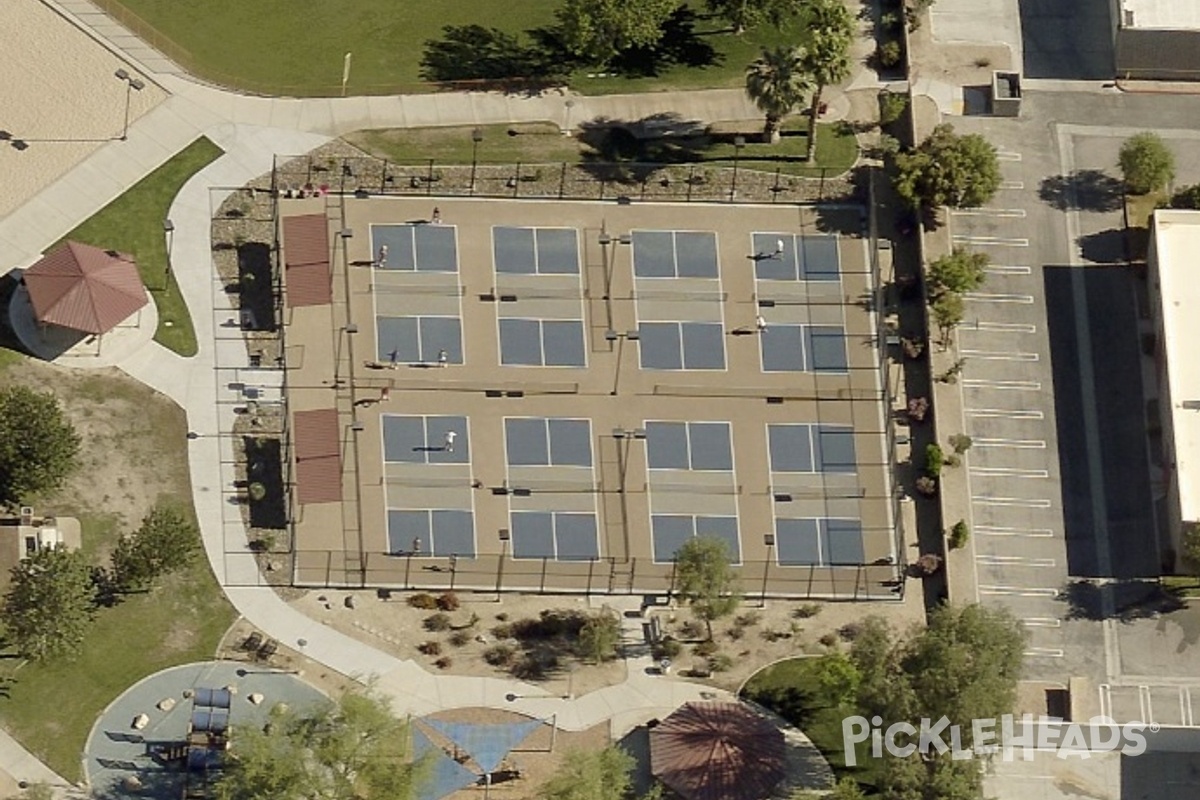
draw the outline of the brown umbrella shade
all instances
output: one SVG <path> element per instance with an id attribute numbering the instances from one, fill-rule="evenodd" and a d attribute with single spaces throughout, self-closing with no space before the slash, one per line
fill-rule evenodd
<path id="1" fill-rule="evenodd" d="M 68 241 L 52 251 L 24 272 L 24 279 L 37 321 L 96 335 L 106 333 L 149 302 L 132 256 L 75 242 Z"/>
<path id="2" fill-rule="evenodd" d="M 692 703 L 683 706 L 650 731 L 651 768 L 654 775 L 686 800 L 762 800 L 770 795 L 785 776 L 785 746 L 782 732 L 768 720 L 744 705 L 736 703 Z"/>

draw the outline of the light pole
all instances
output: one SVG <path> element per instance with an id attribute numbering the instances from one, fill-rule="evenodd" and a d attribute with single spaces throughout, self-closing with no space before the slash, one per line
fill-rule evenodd
<path id="1" fill-rule="evenodd" d="M 167 258 L 164 273 L 164 295 L 169 297 L 169 290 L 171 270 L 171 261 L 173 249 L 173 242 L 175 227 L 173 221 L 168 218 L 163 221 L 163 227 L 167 240 Z"/>
<path id="2" fill-rule="evenodd" d="M 575 105 L 574 99 L 569 98 L 564 102 L 565 110 L 565 119 L 563 135 L 566 136 L 571 136 L 571 126 L 570 122 L 572 109 Z"/>
<path id="3" fill-rule="evenodd" d="M 335 357 L 334 388 L 340 386 L 340 366 L 342 355 L 342 349 L 343 333 L 347 336 L 359 333 L 359 329 L 356 323 L 349 323 L 339 329 Z"/>
<path id="4" fill-rule="evenodd" d="M 613 387 L 609 394 L 614 396 L 618 395 L 624 344 L 626 340 L 636 341 L 640 340 L 640 333 L 637 329 L 625 332 L 618 332 L 610 329 L 605 332 L 605 338 L 610 344 L 617 341 L 616 366 L 615 364 Z"/>
<path id="5" fill-rule="evenodd" d="M 741 149 L 746 145 L 746 138 L 742 135 L 736 135 L 734 139 L 735 155 L 733 173 L 729 198 L 732 203 L 736 197 L 736 191 L 740 154 Z"/>
<path id="6" fill-rule="evenodd" d="M 763 575 L 759 607 L 765 609 L 767 585 L 769 572 L 769 568 L 773 554 L 773 550 L 775 543 L 775 535 L 772 533 L 767 533 L 762 537 L 767 550 L 767 555 L 764 564 Z"/>
<path id="7" fill-rule="evenodd" d="M 504 564 L 508 545 L 511 535 L 509 529 L 500 529 L 498 534 L 501 542 L 501 551 L 498 564 L 496 586 L 496 603 L 501 602 L 501 595 Z"/>
<path id="8" fill-rule="evenodd" d="M 632 440 L 644 440 L 648 437 L 645 428 L 630 429 L 614 428 L 611 435 L 617 444 L 619 483 L 618 490 L 620 500 L 625 557 L 627 563 L 630 558 L 630 542 L 626 484 L 627 465 L 629 448 Z"/>
<path id="9" fill-rule="evenodd" d="M 630 234 L 625 234 L 614 237 L 602 229 L 598 241 L 602 248 L 602 259 L 604 263 L 605 275 L 605 285 L 604 298 L 606 306 L 606 314 L 607 324 L 610 330 L 613 322 L 611 286 L 615 269 L 616 248 L 609 246 L 616 245 L 631 245 L 632 239 Z"/>
<path id="10" fill-rule="evenodd" d="M 474 195 L 476 184 L 477 162 L 477 156 L 479 145 L 484 139 L 482 128 L 477 127 L 472 130 L 472 141 L 473 145 L 472 156 L 472 165 L 470 183 L 470 193 Z"/>
<path id="11" fill-rule="evenodd" d="M 132 91 L 140 91 L 146 87 L 142 80 L 132 77 L 127 70 L 120 68 L 114 72 L 115 77 L 126 83 L 126 91 L 123 130 L 119 140 L 126 141 L 129 127 L 129 122 L 131 98 Z"/>

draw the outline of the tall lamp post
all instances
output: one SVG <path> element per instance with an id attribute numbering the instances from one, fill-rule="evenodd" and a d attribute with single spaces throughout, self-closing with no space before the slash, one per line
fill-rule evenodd
<path id="1" fill-rule="evenodd" d="M 605 332 L 605 338 L 610 344 L 616 341 L 617 345 L 616 360 L 613 385 L 610 395 L 614 396 L 618 395 L 624 344 L 626 340 L 636 341 L 640 340 L 640 333 L 637 329 L 624 332 L 618 332 L 610 329 Z"/>
<path id="2" fill-rule="evenodd" d="M 618 469 L 620 504 L 621 510 L 625 557 L 627 563 L 630 558 L 630 540 L 626 485 L 626 478 L 630 443 L 634 440 L 646 440 L 648 434 L 644 428 L 629 429 L 615 428 L 612 432 L 612 436 L 617 444 Z"/>
<path id="3" fill-rule="evenodd" d="M 496 586 L 496 603 L 501 602 L 501 598 L 504 564 L 511 535 L 509 529 L 499 529 L 499 538 L 501 542 L 501 551 L 498 562 Z"/>
<path id="4" fill-rule="evenodd" d="M 731 202 L 736 198 L 736 191 L 740 154 L 741 149 L 746 145 L 746 138 L 742 135 L 736 135 L 734 139 L 735 155 L 733 173 L 729 198 Z"/>
<path id="5" fill-rule="evenodd" d="M 472 165 L 470 183 L 470 193 L 474 194 L 476 186 L 477 160 L 477 156 L 479 145 L 484 139 L 482 128 L 477 127 L 472 130 L 472 141 L 473 145 L 472 154 Z"/>
<path id="6" fill-rule="evenodd" d="M 772 533 L 766 533 L 763 537 L 764 544 L 767 549 L 767 554 L 764 561 L 764 565 L 759 608 L 765 608 L 766 600 L 767 585 L 769 573 L 769 567 L 772 559 L 775 542 L 775 535 Z"/>
<path id="7" fill-rule="evenodd" d="M 119 140 L 126 141 L 129 127 L 130 108 L 132 91 L 140 91 L 146 87 L 142 80 L 132 77 L 127 70 L 120 68 L 114 72 L 115 77 L 126 83 L 126 91 L 123 130 Z"/>
<path id="8" fill-rule="evenodd" d="M 173 242 L 175 227 L 173 221 L 168 218 L 163 220 L 163 227 L 167 242 L 167 258 L 164 273 L 164 295 L 169 297 L 169 292 L 171 269 L 171 261 L 173 249 Z"/>

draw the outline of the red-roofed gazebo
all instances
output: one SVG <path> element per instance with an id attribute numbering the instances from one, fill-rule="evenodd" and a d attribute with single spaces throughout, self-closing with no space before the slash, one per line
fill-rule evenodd
<path id="1" fill-rule="evenodd" d="M 23 278 L 37 322 L 42 325 L 53 325 L 98 336 L 110 331 L 148 303 L 148 298 L 133 258 L 128 255 L 72 241 L 68 241 L 50 252 L 24 272 Z"/>

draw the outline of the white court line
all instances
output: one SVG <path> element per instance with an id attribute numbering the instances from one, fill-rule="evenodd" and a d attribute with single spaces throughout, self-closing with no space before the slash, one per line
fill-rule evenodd
<path id="1" fill-rule="evenodd" d="M 1002 181 L 999 186 L 999 189 L 1004 190 L 1019 190 L 1024 189 L 1024 185 L 1023 181 Z"/>
<path id="2" fill-rule="evenodd" d="M 1061 619 L 1052 617 L 1032 617 L 1028 618 L 1024 618 L 1020 621 L 1027 627 L 1036 627 L 1057 628 L 1061 627 L 1062 623 Z"/>
<path id="3" fill-rule="evenodd" d="M 1010 507 L 1049 508 L 1053 505 L 1049 499 L 1039 498 L 1021 498 L 986 496 L 971 496 L 971 502 L 978 505 Z"/>
<path id="4" fill-rule="evenodd" d="M 965 300 L 980 302 L 1014 303 L 1025 304 L 1033 304 L 1035 298 L 1031 295 L 1023 294 L 991 293 L 983 293 L 969 292 L 964 295 Z"/>
<path id="5" fill-rule="evenodd" d="M 1061 593 L 1059 589 L 1043 588 L 1033 588 L 1002 585 L 980 585 L 979 589 L 980 595 L 1011 596 L 1034 597 L 1048 597 L 1057 598 Z"/>
<path id="6" fill-rule="evenodd" d="M 970 417 L 989 418 L 1003 418 L 1037 420 L 1041 420 L 1045 417 L 1042 411 L 1034 410 L 1014 410 L 992 409 L 966 409 L 965 414 Z"/>
<path id="7" fill-rule="evenodd" d="M 1035 381 L 1001 380 L 993 380 L 971 378 L 960 381 L 965 388 L 991 389 L 1000 390 L 1029 391 L 1040 391 L 1042 383 Z"/>
<path id="8" fill-rule="evenodd" d="M 1029 238 L 960 235 L 953 235 L 952 240 L 957 243 L 962 243 L 982 245 L 1024 247 L 1029 247 Z"/>
<path id="9" fill-rule="evenodd" d="M 1010 537 L 1051 538 L 1054 534 L 1052 530 L 1039 528 L 1018 528 L 999 526 L 975 526 L 975 533 L 983 535 Z"/>
<path id="10" fill-rule="evenodd" d="M 1013 565 L 1035 567 L 1053 568 L 1056 564 L 1055 560 L 1051 558 L 1038 558 L 1018 556 L 1007 556 L 987 554 L 975 556 L 978 563 L 989 565 Z"/>
<path id="11" fill-rule="evenodd" d="M 1025 650 L 1024 655 L 1030 657 L 1059 658 L 1064 657 L 1064 650 L 1057 648 L 1032 647 Z"/>
<path id="12" fill-rule="evenodd" d="M 1000 275 L 1030 275 L 1032 272 L 1032 268 L 1028 266 L 1018 265 L 990 265 L 984 269 L 985 273 Z"/>
<path id="13" fill-rule="evenodd" d="M 961 330 L 971 330 L 995 332 L 1001 332 L 1024 333 L 1031 334 L 1036 333 L 1036 326 L 1032 324 L 1020 323 L 1008 323 L 980 321 L 976 320 L 973 324 L 965 324 L 961 326 Z"/>
<path id="14" fill-rule="evenodd" d="M 969 359 L 1008 361 L 1035 362 L 1041 361 L 1038 353 L 1015 352 L 1011 353 L 1007 352 L 961 349 L 959 354 Z"/>
<path id="15" fill-rule="evenodd" d="M 1029 479 L 1045 479 L 1049 477 L 1048 471 L 1039 469 L 1029 469 L 998 467 L 971 467 L 969 471 L 972 475 L 976 475 L 996 477 L 1007 477 Z"/>
<path id="16" fill-rule="evenodd" d="M 1046 442 L 1043 440 L 1027 440 L 995 438 L 981 438 L 973 440 L 973 446 L 986 448 L 988 447 L 1022 449 L 1046 449 Z"/>
<path id="17" fill-rule="evenodd" d="M 997 159 L 1003 161 L 1014 161 L 1018 162 L 1022 161 L 1022 154 L 1018 152 L 998 150 L 996 154 Z"/>
<path id="18" fill-rule="evenodd" d="M 959 216 L 992 216 L 1008 218 L 1026 218 L 1026 211 L 1023 209 L 974 207 L 970 208 L 956 209 L 951 211 L 952 215 Z"/>

